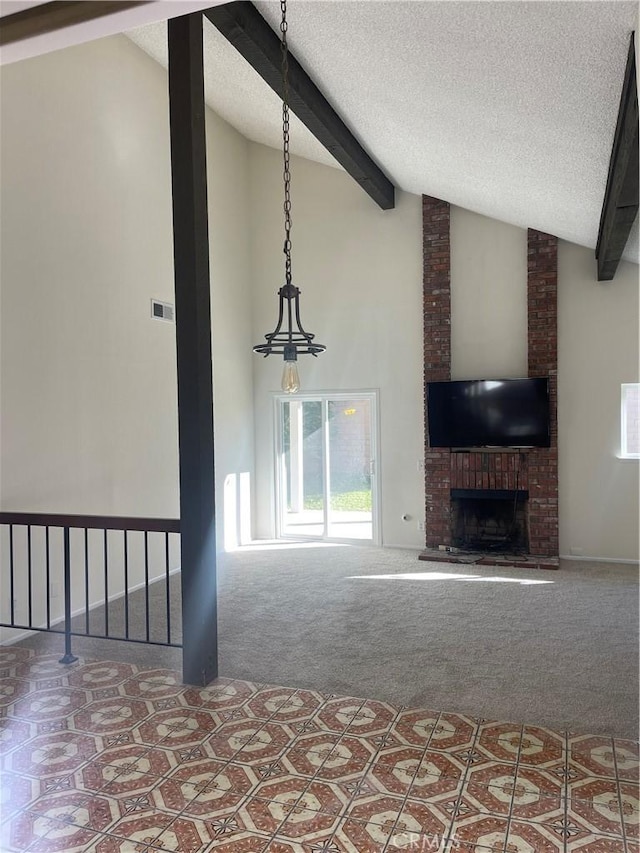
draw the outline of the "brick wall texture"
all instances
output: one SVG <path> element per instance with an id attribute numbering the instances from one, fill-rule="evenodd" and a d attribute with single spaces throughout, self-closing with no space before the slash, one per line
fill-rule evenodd
<path id="1" fill-rule="evenodd" d="M 528 452 L 529 482 L 529 530 L 530 552 L 537 555 L 558 556 L 559 550 L 558 495 L 557 394 L 557 280 L 558 272 L 557 249 L 557 238 L 529 228 L 528 235 L 527 278 L 528 310 L 528 368 L 530 377 L 548 377 L 550 385 L 550 414 L 551 448 L 535 448 Z"/>
<path id="2" fill-rule="evenodd" d="M 521 451 L 452 453 L 448 448 L 429 448 L 427 422 L 425 433 L 425 543 L 428 549 L 451 544 L 451 488 L 498 489 L 529 489 L 528 516 L 529 550 L 532 555 L 558 556 L 557 393 L 557 238 L 529 228 L 528 235 L 527 282 L 528 319 L 528 369 L 530 377 L 548 377 L 550 384 L 551 412 L 551 447 Z M 423 284 L 425 404 L 427 382 L 451 380 L 450 239 L 450 208 L 449 203 L 423 195 L 423 240 L 424 280 Z"/>
<path id="3" fill-rule="evenodd" d="M 426 383 L 433 381 L 448 381 L 451 377 L 451 314 L 450 291 L 450 207 L 449 203 L 423 195 L 423 291 L 425 414 L 426 410 Z M 450 450 L 446 448 L 431 448 L 427 446 L 425 450 L 425 534 L 427 547 L 436 547 L 440 544 L 451 544 L 450 473 Z"/>
<path id="4" fill-rule="evenodd" d="M 474 451 L 466 453 L 451 453 L 451 472 L 450 476 L 451 488 L 464 489 L 489 489 L 524 490 L 528 489 L 528 454 L 509 450 L 502 452 L 490 452 Z"/>

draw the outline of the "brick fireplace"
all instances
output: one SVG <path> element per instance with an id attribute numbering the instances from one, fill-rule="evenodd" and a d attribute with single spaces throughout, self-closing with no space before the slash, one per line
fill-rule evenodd
<path id="1" fill-rule="evenodd" d="M 529 228 L 527 245 L 528 376 L 549 378 L 551 405 L 551 444 L 550 448 L 456 451 L 440 448 L 425 447 L 425 546 L 424 559 L 432 559 L 440 547 L 463 547 L 461 529 L 464 521 L 470 532 L 464 534 L 468 543 L 475 542 L 478 551 L 500 550 L 500 541 L 545 567 L 557 567 L 558 542 L 557 407 L 557 238 Z M 439 199 L 423 196 L 423 247 L 424 263 L 423 292 L 425 397 L 427 382 L 451 380 L 450 229 L 450 204 Z M 480 533 L 484 519 L 485 533 Z M 493 510 L 488 504 L 495 501 Z"/>

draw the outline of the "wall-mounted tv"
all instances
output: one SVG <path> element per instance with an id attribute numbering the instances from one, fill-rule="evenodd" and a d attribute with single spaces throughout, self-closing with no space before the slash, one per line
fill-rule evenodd
<path id="1" fill-rule="evenodd" d="M 427 384 L 428 434 L 430 447 L 550 447 L 549 384 L 547 378 L 527 378 L 496 380 L 472 380 L 441 382 L 431 382 Z"/>

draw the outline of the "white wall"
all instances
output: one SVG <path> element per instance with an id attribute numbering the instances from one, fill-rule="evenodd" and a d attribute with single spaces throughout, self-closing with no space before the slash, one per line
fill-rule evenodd
<path id="1" fill-rule="evenodd" d="M 639 514 L 639 460 L 620 459 L 620 384 L 639 381 L 639 282 L 637 265 L 622 261 L 612 283 L 599 283 L 596 279 L 596 264 L 592 251 L 561 240 L 559 244 L 559 365 L 558 387 L 560 552 L 568 556 L 576 548 L 586 556 L 638 560 Z"/>
<path id="2" fill-rule="evenodd" d="M 638 560 L 639 514 L 638 460 L 620 460 L 620 383 L 639 381 L 638 352 L 639 326 L 638 265 L 622 261 L 613 283 L 597 283 L 594 251 L 560 240 L 558 254 L 558 404 L 560 553 L 607 559 Z M 452 206 L 451 225 L 452 379 L 527 376 L 527 231 Z"/>
<path id="3" fill-rule="evenodd" d="M 423 452 L 421 199 L 416 195 L 398 193 L 396 210 L 382 211 L 353 180 L 340 171 L 296 158 L 292 161 L 293 249 L 293 281 L 301 290 L 302 322 L 328 350 L 317 358 L 303 357 L 298 361 L 303 391 L 379 390 L 380 418 L 380 468 L 382 503 L 382 537 L 384 545 L 424 546 L 424 535 L 417 531 L 417 521 L 424 516 L 424 483 L 416 465 Z M 277 291 L 283 282 L 282 227 L 282 172 L 280 152 L 255 144 L 250 147 L 253 249 L 254 339 L 257 344 L 276 325 Z M 273 394 L 280 391 L 282 358 L 254 359 L 256 441 L 257 535 L 273 536 Z M 402 513 L 410 513 L 412 521 L 402 522 Z"/>
<path id="4" fill-rule="evenodd" d="M 179 515 L 175 326 L 150 319 L 150 298 L 173 302 L 171 182 L 166 71 L 123 36 L 116 36 L 3 67 L 1 80 L 2 140 L 1 275 L 1 506 L 3 510 L 170 517 Z M 232 506 L 223 512 L 228 481 L 253 472 L 252 376 L 248 244 L 248 143 L 213 113 L 207 112 L 217 498 L 220 511 L 217 543 L 232 542 L 239 526 Z"/>
<path id="5" fill-rule="evenodd" d="M 215 460 L 218 547 L 232 548 L 251 539 L 251 517 L 254 470 L 254 454 L 252 314 L 249 219 L 249 142 L 208 108 L 206 114 L 212 330 L 214 393 Z"/>
<path id="6" fill-rule="evenodd" d="M 150 320 L 150 297 L 173 301 L 173 277 L 167 73 L 122 35 L 4 67 L 2 74 L 2 505 L 5 509 L 177 517 L 178 481 L 175 327 Z M 251 469 L 252 452 L 250 328 L 247 246 L 247 142 L 211 112 L 207 110 L 212 297 L 217 432 L 217 472 L 221 483 L 227 474 Z"/>
<path id="7" fill-rule="evenodd" d="M 168 145 L 165 97 L 154 64 L 141 61 L 124 38 L 118 37 L 8 66 L 2 70 L 2 405 L 3 509 L 175 516 L 177 509 L 177 464 L 175 356 L 172 327 L 149 321 L 149 297 L 172 300 L 172 263 L 170 177 L 165 150 Z"/>
<path id="8" fill-rule="evenodd" d="M 451 210 L 451 379 L 500 378 L 518 378 L 528 376 L 527 327 L 527 231 L 453 206 Z"/>

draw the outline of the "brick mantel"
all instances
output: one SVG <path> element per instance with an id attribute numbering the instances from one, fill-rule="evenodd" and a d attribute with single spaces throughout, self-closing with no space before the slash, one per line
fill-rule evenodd
<path id="1" fill-rule="evenodd" d="M 425 546 L 432 549 L 451 544 L 451 488 L 468 487 L 490 490 L 514 487 L 514 472 L 518 472 L 518 488 L 529 490 L 528 514 L 529 549 L 532 555 L 558 557 L 557 350 L 557 238 L 529 228 L 527 244 L 528 372 L 530 377 L 549 377 L 551 408 L 551 447 L 526 450 L 473 451 L 464 455 L 453 453 L 447 448 L 431 448 L 428 444 L 428 427 L 425 409 Z M 451 357 L 450 204 L 432 197 L 423 196 L 423 259 L 424 371 L 425 405 L 427 382 L 451 380 Z"/>

